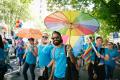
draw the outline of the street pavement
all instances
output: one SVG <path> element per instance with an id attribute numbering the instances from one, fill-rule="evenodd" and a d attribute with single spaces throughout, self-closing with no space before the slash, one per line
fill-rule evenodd
<path id="1" fill-rule="evenodd" d="M 8 71 L 5 75 L 5 80 L 25 80 L 23 78 L 22 71 L 23 67 L 22 65 L 21 70 L 19 67 L 17 61 L 17 59 L 11 59 L 9 65 L 13 67 L 13 71 L 12 69 L 8 69 Z M 37 78 L 39 75 L 39 69 L 37 67 L 35 70 L 36 80 L 37 80 Z M 32 80 L 31 79 L 30 73 L 28 68 L 28 73 L 27 71 L 28 76 L 28 80 Z"/>
<path id="2" fill-rule="evenodd" d="M 17 60 L 16 59 L 12 59 L 10 62 L 10 65 L 14 68 L 13 71 L 9 70 L 7 74 L 6 76 L 5 74 L 5 80 L 24 80 L 23 77 L 22 72 L 22 68 L 19 75 L 18 69 L 19 71 L 19 68 L 17 64 Z M 81 78 L 78 80 L 88 80 L 87 69 L 86 71 L 84 67 L 81 67 L 80 72 L 79 70 L 80 74 L 79 77 Z M 114 80 L 120 80 L 120 71 L 120 67 L 115 69 L 114 77 L 115 79 Z M 37 79 L 39 75 L 39 70 L 37 67 L 35 70 L 36 80 L 37 80 Z M 27 80 L 31 80 L 31 78 L 29 70 L 28 70 L 27 74 L 28 72 L 28 77 L 29 79 Z M 9 75 L 9 73 L 10 73 L 10 74 Z M 118 79 L 118 78 L 119 78 L 119 79 Z"/>

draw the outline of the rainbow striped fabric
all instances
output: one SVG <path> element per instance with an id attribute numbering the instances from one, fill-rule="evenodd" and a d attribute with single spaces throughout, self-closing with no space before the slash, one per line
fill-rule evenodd
<path id="1" fill-rule="evenodd" d="M 91 55 L 92 57 L 92 53 L 89 52 L 92 50 L 92 46 L 89 46 L 85 51 L 85 52 L 82 56 L 82 58 L 86 61 L 84 62 L 89 62 L 90 60 Z"/>

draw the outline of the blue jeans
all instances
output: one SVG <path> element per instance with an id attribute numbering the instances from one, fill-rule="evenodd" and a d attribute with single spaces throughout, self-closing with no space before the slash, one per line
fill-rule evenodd
<path id="1" fill-rule="evenodd" d="M 65 80 L 65 78 L 58 78 L 54 76 L 54 80 Z"/>
<path id="2" fill-rule="evenodd" d="M 30 68 L 30 72 L 32 77 L 32 80 L 35 80 L 35 73 L 34 72 L 35 68 L 35 64 L 29 64 L 25 62 L 23 68 L 23 72 L 24 80 L 28 80 L 27 72 L 28 68 Z"/>

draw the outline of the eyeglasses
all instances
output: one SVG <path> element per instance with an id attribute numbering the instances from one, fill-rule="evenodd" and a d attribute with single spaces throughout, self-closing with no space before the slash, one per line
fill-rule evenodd
<path id="1" fill-rule="evenodd" d="M 48 39 L 48 37 L 46 36 L 41 36 L 43 37 L 41 38 Z"/>
<path id="2" fill-rule="evenodd" d="M 55 39 L 58 40 L 61 38 L 57 37 L 53 37 L 50 39 L 55 40 Z"/>

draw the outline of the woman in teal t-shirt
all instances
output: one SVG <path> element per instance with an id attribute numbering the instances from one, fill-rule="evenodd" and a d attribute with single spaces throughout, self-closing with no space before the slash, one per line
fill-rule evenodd
<path id="1" fill-rule="evenodd" d="M 35 80 L 35 76 L 34 69 L 35 71 L 36 58 L 38 51 L 37 47 L 35 46 L 34 45 L 34 39 L 32 38 L 30 38 L 28 39 L 30 44 L 26 49 L 26 54 L 25 52 L 26 56 L 25 63 L 23 69 L 24 80 L 28 80 L 27 73 L 28 68 L 30 68 L 30 72 L 32 77 L 32 80 Z"/>

